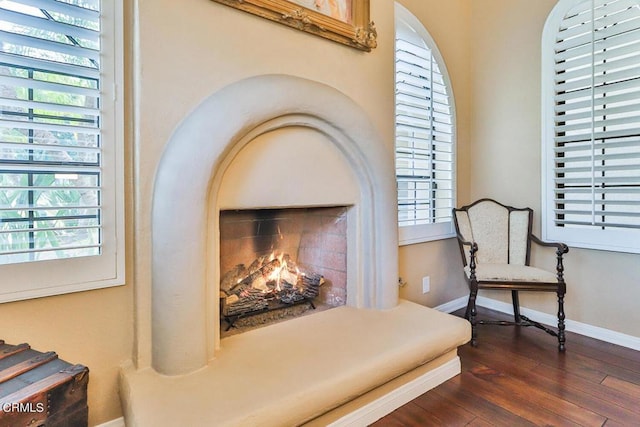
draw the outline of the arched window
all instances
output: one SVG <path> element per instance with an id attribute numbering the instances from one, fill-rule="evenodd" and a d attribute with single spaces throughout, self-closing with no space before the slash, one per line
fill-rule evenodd
<path id="1" fill-rule="evenodd" d="M 408 244 L 451 237 L 453 233 L 451 211 L 455 204 L 455 112 L 452 92 L 445 65 L 433 40 L 418 19 L 402 6 L 396 3 L 395 97 L 396 105 L 396 171 L 398 194 L 398 211 L 400 244 Z"/>
<path id="2" fill-rule="evenodd" d="M 559 240 L 580 247 L 640 253 L 640 0 L 560 0 L 547 19 L 544 32 L 542 49 L 543 153 L 543 236 L 551 240 Z"/>

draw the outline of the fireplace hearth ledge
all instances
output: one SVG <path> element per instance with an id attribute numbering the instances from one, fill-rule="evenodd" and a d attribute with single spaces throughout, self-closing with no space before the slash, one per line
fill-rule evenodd
<path id="1" fill-rule="evenodd" d="M 207 366 L 193 373 L 181 376 L 163 376 L 151 368 L 140 370 L 125 367 L 121 373 L 121 394 L 127 427 L 191 425 L 240 426 L 324 425 L 337 420 L 336 425 L 349 425 L 359 408 L 366 408 L 362 415 L 369 423 L 460 372 L 457 348 L 470 340 L 470 327 L 466 320 L 403 300 L 396 307 L 385 310 L 369 310 L 344 306 L 223 339 L 221 349 Z M 387 398 L 401 388 L 404 398 Z M 429 377 L 430 370 L 437 373 L 431 380 L 420 380 Z M 379 402 L 377 409 L 371 409 L 372 400 Z"/>

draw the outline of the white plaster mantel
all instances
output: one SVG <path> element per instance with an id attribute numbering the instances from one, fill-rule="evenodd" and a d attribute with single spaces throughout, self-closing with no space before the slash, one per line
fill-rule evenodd
<path id="1" fill-rule="evenodd" d="M 262 134 L 281 128 L 300 126 L 322 133 L 339 150 L 354 173 L 360 196 L 352 209 L 353 228 L 349 259 L 350 279 L 348 305 L 356 308 L 389 309 L 398 303 L 397 276 L 398 261 L 395 175 L 393 155 L 361 107 L 340 91 L 321 83 L 286 75 L 263 75 L 236 82 L 214 93 L 198 106 L 179 126 L 167 144 L 157 171 L 153 199 L 152 224 L 153 253 L 152 266 L 152 365 L 157 372 L 167 375 L 186 374 L 204 367 L 213 359 L 217 342 L 217 295 L 220 272 L 206 260 L 217 259 L 219 247 L 216 199 L 225 170 L 244 146 Z"/>

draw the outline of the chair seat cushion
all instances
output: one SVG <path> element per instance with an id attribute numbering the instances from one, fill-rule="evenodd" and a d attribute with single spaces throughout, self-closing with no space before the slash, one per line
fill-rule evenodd
<path id="1" fill-rule="evenodd" d="M 476 265 L 476 277 L 478 281 L 499 281 L 534 282 L 557 283 L 557 279 L 556 274 L 539 268 L 529 266 L 508 264 L 499 264 L 485 263 Z M 468 279 L 470 276 L 470 269 L 467 265 L 464 271 Z"/>

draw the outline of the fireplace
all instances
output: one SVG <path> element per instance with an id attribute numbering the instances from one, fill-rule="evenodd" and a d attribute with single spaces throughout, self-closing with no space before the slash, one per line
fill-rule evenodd
<path id="1" fill-rule="evenodd" d="M 151 317 L 152 367 L 164 375 L 186 374 L 204 367 L 224 345 L 221 341 L 219 293 L 221 274 L 220 212 L 230 210 L 302 208 L 347 206 L 346 255 L 346 286 L 345 305 L 356 308 L 389 309 L 398 303 L 397 228 L 391 225 L 397 221 L 392 147 L 386 145 L 362 108 L 342 93 L 321 83 L 284 75 L 265 75 L 238 81 L 211 95 L 182 122 L 168 143 L 158 167 L 154 188 L 152 219 L 152 296 Z M 185 217 L 185 208 L 189 216 L 188 221 L 175 221 Z"/>
<path id="2" fill-rule="evenodd" d="M 317 417 L 349 420 L 351 425 L 365 425 L 461 371 L 455 348 L 468 340 L 468 322 L 406 301 L 398 301 L 398 254 L 396 200 L 392 139 L 383 137 L 362 108 L 340 91 L 321 83 L 284 75 L 264 75 L 238 81 L 212 94 L 183 121 L 166 145 L 154 182 L 151 219 L 150 287 L 137 287 L 137 319 L 151 331 L 141 327 L 140 348 L 151 357 L 134 366 L 122 367 L 120 388 L 127 425 L 253 425 L 297 425 Z M 235 263 L 254 263 L 250 260 L 226 260 L 223 224 L 228 211 L 262 217 L 306 210 L 316 215 L 326 209 L 340 211 L 346 264 L 344 305 L 221 339 L 220 304 L 222 270 Z M 334 288 L 324 286 L 339 279 L 333 271 L 319 272 L 328 281 L 320 286 L 319 294 Z M 302 251 L 280 247 L 290 258 Z"/>
<path id="3" fill-rule="evenodd" d="M 220 303 L 221 337 L 278 321 L 306 314 L 311 310 L 317 311 L 346 304 L 347 285 L 347 207 L 341 207 L 229 210 L 220 211 Z"/>

